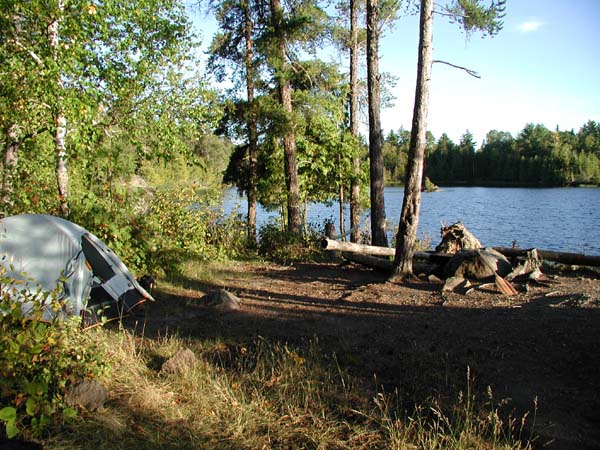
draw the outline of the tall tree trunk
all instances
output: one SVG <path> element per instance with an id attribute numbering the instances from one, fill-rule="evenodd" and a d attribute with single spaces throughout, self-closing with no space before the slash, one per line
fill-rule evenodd
<path id="1" fill-rule="evenodd" d="M 421 201 L 421 190 L 424 158 L 426 143 L 427 120 L 429 101 L 429 84 L 431 79 L 433 26 L 433 0 L 421 0 L 419 51 L 417 81 L 407 168 L 405 191 L 396 242 L 396 250 L 391 279 L 397 281 L 412 275 L 412 260 L 415 249 Z"/>
<path id="2" fill-rule="evenodd" d="M 358 29 L 357 0 L 350 0 L 350 25 L 351 35 L 350 58 L 350 132 L 356 139 L 357 147 L 353 156 L 353 174 L 351 180 L 350 205 L 350 212 L 351 242 L 358 242 L 360 237 L 360 231 L 359 227 L 360 217 L 360 156 L 358 145 L 359 132 L 358 119 Z"/>
<path id="3" fill-rule="evenodd" d="M 69 216 L 68 198 L 69 196 L 69 175 L 67 165 L 66 140 L 67 122 L 64 110 L 62 90 L 64 89 L 60 73 L 58 73 L 56 83 L 57 95 L 53 113 L 54 117 L 55 133 L 54 138 L 55 142 L 56 164 L 56 175 L 59 200 L 60 214 L 65 218 Z M 57 7 L 57 17 L 48 25 L 48 38 L 50 47 L 53 51 L 55 61 L 58 62 L 59 46 L 59 37 L 60 19 L 64 10 L 63 0 L 59 0 Z"/>
<path id="4" fill-rule="evenodd" d="M 271 10 L 273 26 L 275 33 L 278 37 L 277 50 L 277 56 L 279 60 L 278 67 L 275 68 L 280 103 L 287 114 L 288 118 L 288 122 L 283 136 L 284 156 L 284 165 L 287 195 L 288 231 L 295 236 L 301 236 L 302 225 L 296 155 L 296 145 L 294 129 L 292 121 L 292 98 L 291 86 L 287 75 L 286 46 L 286 41 L 283 20 L 283 9 L 280 0 L 271 0 Z"/>
<path id="5" fill-rule="evenodd" d="M 254 100 L 255 95 L 254 70 L 253 65 L 254 45 L 252 37 L 253 22 L 251 16 L 249 2 L 246 0 L 243 3 L 245 19 L 245 24 L 244 28 L 246 52 L 245 57 L 247 99 L 250 110 L 247 121 L 249 166 L 247 199 L 248 203 L 248 217 L 247 215 L 248 227 L 247 232 L 249 241 L 252 245 L 256 245 L 256 222 L 257 200 L 257 130 Z"/>
<path id="6" fill-rule="evenodd" d="M 346 239 L 345 234 L 346 236 L 345 213 L 345 201 L 346 203 L 345 195 L 345 191 L 344 187 L 343 178 L 340 173 L 339 196 L 339 207 L 340 229 L 340 233 L 344 242 Z M 338 158 L 338 166 L 341 166 L 340 156 Z"/>
<path id="7" fill-rule="evenodd" d="M 387 246 L 388 242 L 385 227 L 386 218 L 384 196 L 384 173 L 382 148 L 383 144 L 380 116 L 380 90 L 378 60 L 378 43 L 379 39 L 378 16 L 378 0 L 367 0 L 367 62 L 368 84 L 369 120 L 369 141 L 370 175 L 371 223 L 372 244 L 378 246 Z"/>
<path id="8" fill-rule="evenodd" d="M 6 140 L 2 162 L 2 173 L 1 200 L 2 205 L 9 206 L 13 206 L 13 198 L 14 186 L 13 182 L 14 170 L 18 162 L 18 150 L 19 146 L 18 129 L 19 128 L 17 124 L 11 124 L 6 132 Z M 0 213 L 4 213 L 7 211 L 3 211 Z"/>

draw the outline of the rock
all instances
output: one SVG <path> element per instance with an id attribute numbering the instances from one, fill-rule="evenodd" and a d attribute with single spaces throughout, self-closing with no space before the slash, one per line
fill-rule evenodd
<path id="1" fill-rule="evenodd" d="M 85 380 L 68 387 L 65 392 L 64 398 L 66 406 L 83 408 L 89 411 L 102 411 L 104 407 L 104 404 L 108 397 L 106 389 L 96 380 Z"/>
<path id="2" fill-rule="evenodd" d="M 194 353 L 189 349 L 183 349 L 177 351 L 173 356 L 163 363 L 161 368 L 160 373 L 167 374 L 179 374 L 184 373 L 188 371 L 194 367 L 197 362 L 197 359 Z"/>
<path id="3" fill-rule="evenodd" d="M 436 252 L 453 254 L 464 249 L 478 249 L 482 247 L 481 243 L 479 241 L 461 222 L 459 222 L 447 227 L 442 227 L 441 232 L 442 240 L 435 249 Z"/>
<path id="4" fill-rule="evenodd" d="M 464 287 L 464 285 L 466 281 L 463 277 L 457 276 L 453 277 L 448 277 L 442 289 L 443 292 L 450 292 L 457 288 L 457 287 L 462 286 Z"/>
<path id="5" fill-rule="evenodd" d="M 221 288 L 220 290 L 209 293 L 200 299 L 200 302 L 202 306 L 224 312 L 238 310 L 240 307 L 240 299 L 233 294 Z"/>
<path id="6" fill-rule="evenodd" d="M 442 281 L 439 277 L 434 274 L 430 274 L 427 276 L 427 280 L 431 282 L 437 283 L 441 283 Z"/>

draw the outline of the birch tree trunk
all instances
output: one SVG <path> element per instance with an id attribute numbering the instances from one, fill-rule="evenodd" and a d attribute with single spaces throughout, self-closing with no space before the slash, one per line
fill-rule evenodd
<path id="1" fill-rule="evenodd" d="M 396 241 L 396 250 L 391 280 L 399 281 L 413 274 L 412 260 L 415 250 L 421 201 L 421 190 L 424 158 L 426 143 L 427 120 L 429 101 L 429 85 L 431 77 L 432 57 L 433 22 L 433 0 L 421 0 L 419 49 L 416 91 L 408 159 L 405 189 L 401 214 Z"/>
<path id="2" fill-rule="evenodd" d="M 12 195 L 14 191 L 13 176 L 14 178 L 14 169 L 18 162 L 18 150 L 19 146 L 18 131 L 19 128 L 17 124 L 11 124 L 6 133 L 6 140 L 2 162 L 2 184 L 1 201 L 3 205 L 10 206 L 14 205 Z"/>
<path id="3" fill-rule="evenodd" d="M 350 24 L 351 36 L 350 59 L 350 133 L 358 140 L 359 135 L 358 118 L 358 27 L 357 0 L 350 0 Z M 358 242 L 360 238 L 360 231 L 359 227 L 360 215 L 360 155 L 357 148 L 353 157 L 353 175 L 351 181 L 350 204 L 350 220 L 351 234 L 350 238 L 351 242 Z"/>
<path id="4" fill-rule="evenodd" d="M 54 136 L 56 159 L 56 175 L 59 198 L 60 215 L 66 219 L 69 215 L 68 199 L 69 195 L 69 176 L 67 164 L 66 139 L 67 129 L 67 122 L 64 110 L 62 92 L 64 88 L 59 72 L 56 82 L 57 95 L 53 113 L 55 130 Z M 64 6 L 62 0 L 58 0 L 57 7 L 57 17 L 52 21 L 48 27 L 48 38 L 50 47 L 54 53 L 54 59 L 58 64 L 59 52 L 60 19 L 64 10 Z"/>
<path id="5" fill-rule="evenodd" d="M 383 246 L 388 246 L 385 223 L 386 219 L 384 196 L 384 173 L 382 148 L 383 144 L 380 116 L 380 84 L 378 62 L 378 44 L 379 40 L 378 15 L 378 0 L 367 0 L 367 62 L 368 84 L 369 120 L 369 140 L 370 174 L 371 223 L 372 245 Z"/>

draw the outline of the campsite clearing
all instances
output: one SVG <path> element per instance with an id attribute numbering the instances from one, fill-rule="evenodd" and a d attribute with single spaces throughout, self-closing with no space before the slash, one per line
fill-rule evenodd
<path id="1" fill-rule="evenodd" d="M 195 269 L 199 275 L 180 279 L 177 285 L 159 288 L 155 291 L 156 303 L 147 303 L 126 320 L 125 325 L 149 338 L 176 333 L 185 338 L 220 341 L 233 348 L 244 348 L 259 339 L 291 344 L 303 349 L 315 341 L 322 352 L 334 355 L 341 369 L 349 371 L 368 389 L 400 393 L 408 408 L 433 397 L 451 401 L 464 389 L 467 373 L 471 376 L 471 386 L 483 399 L 491 391 L 496 400 L 505 399 L 505 411 L 521 415 L 529 411 L 528 425 L 538 437 L 535 442 L 541 449 L 595 449 L 600 447 L 600 281 L 597 273 L 583 270 L 558 272 L 556 279 L 546 285 L 530 284 L 527 291 L 512 297 L 503 296 L 492 288 L 473 291 L 467 295 L 451 292 L 442 293 L 441 283 L 421 282 L 400 285 L 387 282 L 383 275 L 356 265 L 329 263 L 306 263 L 283 266 L 267 263 L 230 262 Z M 209 291 L 226 288 L 241 299 L 239 310 L 223 313 L 204 307 L 198 300 Z"/>

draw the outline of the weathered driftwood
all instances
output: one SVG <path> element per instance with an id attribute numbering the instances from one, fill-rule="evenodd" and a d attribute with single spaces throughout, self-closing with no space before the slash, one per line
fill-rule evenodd
<path id="1" fill-rule="evenodd" d="M 363 254 L 357 253 L 342 253 L 343 257 L 349 261 L 361 264 L 368 267 L 388 273 L 391 273 L 393 264 L 391 260 L 385 258 Z M 413 272 L 416 274 L 431 274 L 438 267 L 437 265 L 417 263 L 413 263 Z"/>
<path id="2" fill-rule="evenodd" d="M 324 237 L 321 242 L 321 247 L 327 250 L 356 253 L 379 256 L 395 256 L 395 248 L 373 246 L 332 240 Z M 543 260 L 572 265 L 591 266 L 600 267 L 600 256 L 592 256 L 583 254 L 542 250 L 537 249 L 538 257 Z M 453 255 L 449 254 L 435 252 L 415 252 L 415 259 L 421 259 L 442 265 L 446 263 Z M 508 258 L 519 257 L 526 257 L 528 252 L 532 249 L 525 249 L 506 247 L 494 247 L 492 248 Z"/>
<path id="3" fill-rule="evenodd" d="M 334 251 L 339 251 L 366 255 L 379 256 L 395 256 L 395 248 L 373 246 L 369 245 L 338 241 L 324 237 L 321 241 L 321 247 L 324 249 Z"/>
<path id="4" fill-rule="evenodd" d="M 570 265 L 591 266 L 600 267 L 600 256 L 594 256 L 577 253 L 561 252 L 537 249 L 538 257 L 543 260 L 555 262 Z M 532 249 L 525 249 L 505 247 L 495 247 L 493 248 L 508 257 L 526 257 L 528 252 Z"/>
<path id="5" fill-rule="evenodd" d="M 453 254 L 461 250 L 472 249 L 478 249 L 483 247 L 479 240 L 460 222 L 458 222 L 449 226 L 443 226 L 440 231 L 442 240 L 435 248 L 436 252 Z"/>
<path id="6" fill-rule="evenodd" d="M 392 267 L 392 261 L 380 257 L 357 253 L 343 253 L 343 257 L 348 260 L 354 262 L 364 265 L 368 267 L 380 270 L 391 273 Z"/>
<path id="7" fill-rule="evenodd" d="M 374 246 L 369 245 L 338 241 L 327 238 L 323 238 L 321 241 L 321 247 L 326 250 L 376 256 L 391 257 L 395 257 L 395 248 Z M 433 263 L 443 265 L 452 257 L 452 255 L 442 254 L 431 252 L 419 252 L 414 253 L 414 259 L 421 259 Z"/>
<path id="8" fill-rule="evenodd" d="M 505 278 L 510 281 L 511 281 L 517 277 L 524 275 L 528 275 L 533 276 L 533 280 L 541 274 L 540 268 L 543 262 L 539 259 L 539 257 L 537 249 L 533 249 L 528 251 L 526 255 L 525 260 L 517 265 Z"/>
<path id="9" fill-rule="evenodd" d="M 471 249 L 458 251 L 449 261 L 444 268 L 444 275 L 447 277 L 460 277 L 474 279 L 481 279 L 488 278 L 497 274 L 504 276 L 508 274 L 512 271 L 512 265 L 504 255 L 490 248 L 483 249 Z"/>
<path id="10" fill-rule="evenodd" d="M 499 274 L 500 270 L 501 263 L 505 261 L 508 262 L 504 256 L 498 252 L 492 249 L 485 249 L 481 250 L 475 250 L 481 255 L 484 262 L 494 273 L 495 283 L 499 290 L 506 296 L 510 296 L 518 294 L 517 290 L 514 287 L 510 282 L 505 279 Z M 486 250 L 491 257 L 495 254 L 502 258 L 497 260 L 497 264 L 493 265 L 490 257 L 484 257 L 483 254 Z M 509 262 L 508 267 L 511 267 Z"/>
<path id="11" fill-rule="evenodd" d="M 471 249 L 458 251 L 446 265 L 444 270 L 447 280 L 444 286 L 445 291 L 453 290 L 463 284 L 460 280 L 469 279 L 485 279 L 493 276 L 495 280 L 495 284 L 502 293 L 508 296 L 517 294 L 517 292 L 511 284 L 501 276 L 506 275 L 511 272 L 512 266 L 505 256 L 498 252 L 490 248 L 483 249 Z"/>

